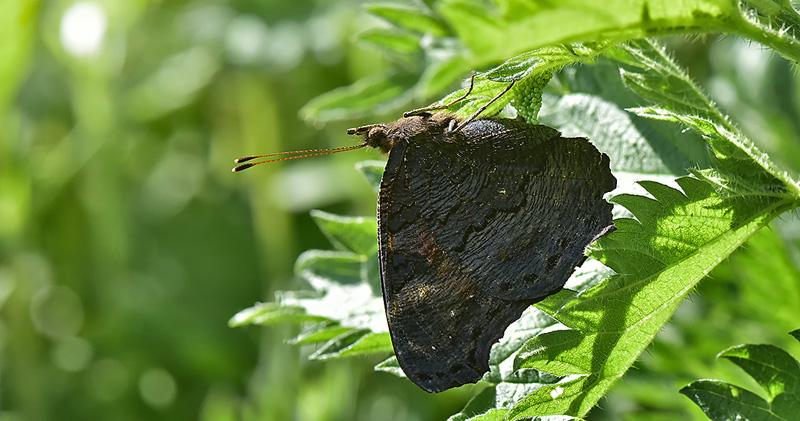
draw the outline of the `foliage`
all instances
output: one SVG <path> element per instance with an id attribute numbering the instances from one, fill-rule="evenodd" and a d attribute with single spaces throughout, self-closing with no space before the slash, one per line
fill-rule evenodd
<path id="1" fill-rule="evenodd" d="M 800 363 L 781 348 L 767 344 L 756 345 L 748 344 L 734 346 L 719 353 L 717 357 L 727 359 L 746 371 L 758 384 L 766 395 L 766 399 L 750 391 L 720 380 L 699 380 L 684 387 L 681 392 L 698 405 L 713 420 L 741 419 L 784 420 L 794 418 L 800 408 Z M 789 332 L 794 338 L 800 340 L 800 330 Z"/>
<path id="2" fill-rule="evenodd" d="M 492 5 L 476 1 L 454 0 L 438 2 L 433 10 L 371 5 L 369 10 L 395 24 L 383 38 L 372 30 L 363 39 L 391 53 L 409 53 L 415 36 L 418 60 L 406 64 L 400 60 L 395 74 L 331 92 L 310 102 L 302 112 L 307 119 L 326 119 L 394 106 L 398 97 L 425 97 L 456 79 L 467 67 L 481 68 L 501 58 L 518 55 L 480 74 L 469 99 L 453 107 L 466 117 L 514 80 L 519 81 L 508 95 L 501 97 L 486 113 L 496 113 L 509 104 L 529 120 L 537 117 L 541 87 L 553 73 L 571 64 L 588 63 L 619 68 L 619 79 L 603 78 L 599 82 L 628 88 L 641 106 L 630 107 L 624 94 L 594 91 L 589 95 L 571 91 L 582 83 L 581 73 L 556 77 L 563 92 L 545 94 L 540 121 L 565 120 L 572 116 L 597 120 L 578 128 L 610 156 L 617 176 L 648 174 L 657 180 L 624 186 L 612 200 L 625 209 L 615 221 L 618 230 L 595 243 L 589 254 L 615 272 L 604 280 L 609 271 L 600 265 L 581 272 L 571 290 L 565 290 L 536 305 L 508 330 L 490 356 L 491 371 L 482 379 L 489 385 L 452 419 L 517 419 L 542 416 L 585 417 L 616 381 L 624 375 L 701 280 L 763 226 L 798 205 L 800 186 L 751 142 L 670 57 L 658 43 L 647 39 L 617 45 L 619 41 L 664 34 L 722 32 L 744 35 L 767 45 L 794 62 L 798 62 L 797 13 L 785 2 L 734 3 L 719 1 L 683 2 L 679 8 L 670 2 L 621 2 L 611 5 L 577 1 L 544 6 L 508 1 Z M 342 234 L 364 239 L 375 235 L 374 223 L 340 226 L 328 215 L 319 226 L 341 251 L 334 253 L 309 251 L 299 259 L 296 273 L 313 285 L 313 294 L 281 293 L 274 304 L 260 304 L 232 318 L 232 325 L 281 321 L 304 322 L 304 333 L 295 340 L 325 342 L 312 358 L 391 351 L 380 308 L 374 248 L 352 245 Z M 694 136 L 651 134 L 658 121 L 676 122 L 692 131 Z M 403 375 L 392 357 L 379 364 L 376 369 Z M 463 88 L 442 99 L 443 104 L 465 93 Z M 547 109 L 553 103 L 572 105 L 565 109 Z M 378 171 L 374 165 L 361 167 L 369 175 Z M 638 117 L 635 121 L 621 112 L 621 107 Z M 579 25 L 562 25 L 566 21 L 577 21 Z M 381 95 L 363 95 L 371 90 Z"/>

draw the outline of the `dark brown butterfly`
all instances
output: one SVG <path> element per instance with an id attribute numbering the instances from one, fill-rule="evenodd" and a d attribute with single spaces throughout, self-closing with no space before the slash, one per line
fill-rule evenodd
<path id="1" fill-rule="evenodd" d="M 527 307 L 561 290 L 575 268 L 585 260 L 584 247 L 613 229 L 611 206 L 602 196 L 617 185 L 609 167 L 609 159 L 584 138 L 563 138 L 555 128 L 530 124 L 518 119 L 491 118 L 475 119 L 482 109 L 465 120 L 447 112 L 430 113 L 440 106 L 413 111 L 394 122 L 350 129 L 347 133 L 365 136 L 360 145 L 330 150 L 301 151 L 307 156 L 370 146 L 389 154 L 378 197 L 379 257 L 384 302 L 391 338 L 399 364 L 410 380 L 430 393 L 478 381 L 487 370 L 490 348 Z M 242 164 L 235 172 L 256 164 Z M 245 157 L 236 162 L 243 162 L 257 157 Z"/>

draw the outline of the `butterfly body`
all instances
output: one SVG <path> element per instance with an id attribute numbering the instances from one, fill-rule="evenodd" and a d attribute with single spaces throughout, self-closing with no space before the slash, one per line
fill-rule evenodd
<path id="1" fill-rule="evenodd" d="M 364 143 L 388 153 L 389 157 L 381 182 L 378 204 L 380 268 L 384 301 L 393 346 L 399 363 L 409 379 L 426 391 L 435 392 L 479 380 L 487 370 L 490 348 L 527 307 L 560 290 L 576 267 L 584 261 L 584 247 L 613 229 L 610 206 L 602 196 L 617 185 L 609 169 L 609 159 L 584 138 L 564 138 L 553 128 L 513 119 L 491 118 L 464 122 L 452 114 L 444 112 L 406 117 L 395 122 L 352 129 L 350 134 L 364 134 Z"/>

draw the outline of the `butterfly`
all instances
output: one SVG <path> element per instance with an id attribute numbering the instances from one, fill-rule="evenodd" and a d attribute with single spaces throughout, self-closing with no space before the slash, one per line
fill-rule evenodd
<path id="1" fill-rule="evenodd" d="M 602 196 L 617 186 L 606 156 L 584 138 L 566 138 L 551 127 L 526 123 L 520 119 L 476 118 L 488 104 L 467 119 L 448 112 L 431 112 L 447 106 L 434 106 L 406 113 L 404 117 L 394 122 L 364 126 L 348 130 L 348 134 L 364 136 L 361 144 L 339 149 L 307 151 L 307 156 L 366 147 L 378 148 L 389 155 L 378 195 L 379 257 L 382 291 L 391 340 L 400 367 L 413 383 L 431 393 L 478 381 L 487 372 L 490 348 L 527 307 L 561 290 L 575 268 L 585 260 L 584 247 L 613 230 L 612 207 Z M 238 171 L 256 164 L 246 163 L 233 170 Z M 237 159 L 241 163 L 262 156 Z"/>

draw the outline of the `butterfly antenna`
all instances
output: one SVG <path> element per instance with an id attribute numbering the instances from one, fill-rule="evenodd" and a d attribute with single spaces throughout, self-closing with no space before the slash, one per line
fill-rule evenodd
<path id="1" fill-rule="evenodd" d="M 466 93 L 460 97 L 452 101 L 447 104 L 442 104 L 438 102 L 426 107 L 413 110 L 404 113 L 403 116 L 408 117 L 423 114 L 428 112 L 437 110 L 446 109 L 455 104 L 462 101 L 467 98 L 470 94 L 474 86 L 475 75 L 472 75 L 470 82 L 470 85 Z"/>
<path id="2" fill-rule="evenodd" d="M 493 103 L 509 91 L 515 84 L 516 80 L 512 80 L 506 88 L 476 111 L 466 119 L 461 122 L 452 132 L 456 132 L 463 128 L 466 125 L 474 120 Z"/>
<path id="3" fill-rule="evenodd" d="M 232 172 L 239 172 L 251 167 L 262 164 L 308 157 L 331 154 L 341 152 L 362 148 L 368 145 L 365 143 L 339 148 L 323 149 L 318 149 L 282 152 L 260 155 L 254 155 L 238 158 L 234 160 L 235 163 L 240 164 L 232 169 Z M 292 156 L 255 162 L 247 162 L 255 159 L 283 155 L 287 155 L 288 154 L 301 154 Z"/>

